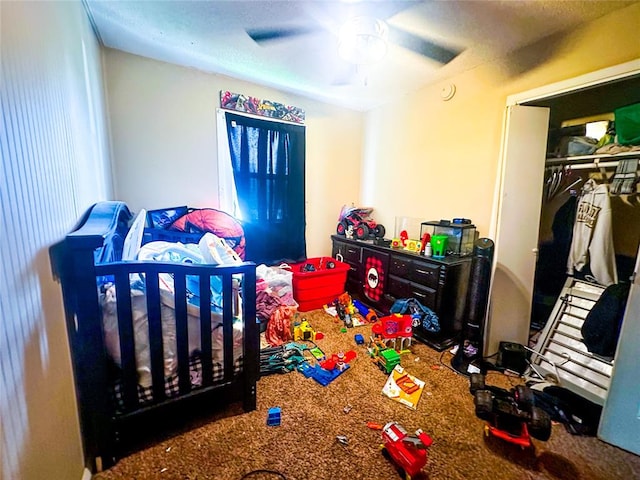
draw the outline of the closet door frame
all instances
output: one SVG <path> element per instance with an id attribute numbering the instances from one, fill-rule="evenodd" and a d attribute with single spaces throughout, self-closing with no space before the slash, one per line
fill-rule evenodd
<path id="1" fill-rule="evenodd" d="M 508 96 L 506 103 L 507 107 L 513 105 L 520 105 L 531 102 L 559 96 L 563 94 L 569 93 L 593 87 L 640 74 L 640 58 L 629 62 L 595 71 L 587 74 L 540 87 L 516 94 Z"/>
<path id="2" fill-rule="evenodd" d="M 621 339 L 615 356 L 609 397 L 605 402 L 598 435 L 603 441 L 640 454 L 637 433 L 640 429 L 640 390 L 637 386 L 636 366 L 640 351 L 640 329 L 635 316 L 640 310 L 640 300 L 639 281 L 636 276 L 627 305 L 627 313 L 623 322 Z M 494 312 L 493 299 L 507 296 L 509 291 L 501 291 L 500 285 L 494 285 L 496 267 L 503 259 L 500 253 L 500 242 L 509 237 L 509 244 L 528 243 L 527 232 L 511 228 L 501 216 L 509 199 L 502 194 L 516 188 L 510 176 L 504 174 L 509 170 L 517 169 L 520 157 L 508 154 L 508 146 L 512 132 L 509 132 L 506 112 L 503 134 L 490 233 L 496 240 L 496 250 L 491 283 L 491 301 L 486 331 L 494 336 L 499 335 L 501 326 L 510 322 L 518 323 L 510 329 L 520 332 L 529 329 L 530 317 L 509 317 L 508 310 L 499 308 Z M 640 59 L 638 59 L 507 97 L 507 113 L 510 107 L 540 100 L 604 84 L 640 74 Z M 484 355 L 493 355 L 497 339 L 485 336 Z M 538 199 L 533 197 L 534 193 L 527 198 L 520 198 L 521 202 L 535 203 Z M 533 284 L 526 294 L 533 298 Z M 538 227 L 536 222 L 536 240 L 538 237 Z"/>
<path id="3" fill-rule="evenodd" d="M 516 106 L 585 89 L 640 74 L 640 59 L 516 94 L 507 97 L 499 166 L 489 235 L 496 240 L 491 286 L 489 311 L 485 331 L 483 355 L 490 356 L 497 352 L 499 341 L 504 340 L 527 345 L 530 322 L 530 313 L 533 296 L 533 273 L 535 269 L 535 256 L 538 252 L 529 247 L 525 249 L 519 248 L 520 254 L 526 257 L 519 259 L 506 249 L 506 245 L 530 245 L 532 233 L 537 245 L 539 230 L 539 211 L 541 207 L 541 198 L 537 198 L 542 188 L 542 181 L 533 189 L 529 189 L 517 199 L 520 204 L 537 205 L 538 211 L 535 218 L 528 219 L 534 226 L 524 229 L 518 229 L 505 220 L 504 213 L 510 210 L 508 202 L 514 200 L 507 193 L 517 191 L 519 179 L 517 175 L 509 175 L 509 172 L 517 171 L 530 172 L 529 157 L 515 154 L 513 148 L 513 139 L 519 136 L 526 139 L 527 134 L 516 125 L 512 125 L 509 120 L 511 109 Z M 508 304 L 514 292 L 518 293 L 518 302 L 514 312 Z M 540 158 L 540 172 L 534 179 L 543 175 L 544 159 Z M 532 124 L 526 125 L 522 128 L 531 128 Z M 523 267 L 522 262 L 528 263 Z"/>

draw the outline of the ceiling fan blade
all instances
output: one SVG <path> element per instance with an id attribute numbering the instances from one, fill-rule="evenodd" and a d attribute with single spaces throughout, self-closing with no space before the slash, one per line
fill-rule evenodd
<path id="1" fill-rule="evenodd" d="M 316 27 L 304 27 L 300 26 L 298 27 L 281 27 L 265 29 L 247 29 L 246 31 L 249 36 L 258 44 L 266 42 L 294 37 L 314 33 L 320 29 Z"/>
<path id="2" fill-rule="evenodd" d="M 389 40 L 393 43 L 443 64 L 449 63 L 452 60 L 460 53 L 460 51 L 449 49 L 436 44 L 416 35 L 389 25 Z"/>

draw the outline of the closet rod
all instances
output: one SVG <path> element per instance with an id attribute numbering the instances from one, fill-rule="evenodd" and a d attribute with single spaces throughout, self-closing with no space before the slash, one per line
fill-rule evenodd
<path id="1" fill-rule="evenodd" d="M 572 170 L 586 169 L 603 168 L 610 168 L 617 167 L 620 161 L 610 161 L 608 162 L 595 162 L 572 165 L 574 164 L 569 165 Z"/>
<path id="2" fill-rule="evenodd" d="M 571 170 L 589 169 L 604 168 L 613 168 L 618 167 L 619 161 L 611 161 L 603 162 L 594 161 L 587 163 L 574 163 L 569 162 L 555 163 L 552 167 L 548 161 L 545 168 L 549 168 L 566 167 L 571 168 Z"/>
<path id="3" fill-rule="evenodd" d="M 619 160 L 627 158 L 640 158 L 640 151 L 634 151 L 622 152 L 615 154 L 587 155 L 567 157 L 547 158 L 544 166 L 560 166 L 569 165 L 573 168 L 583 164 L 590 164 L 592 169 L 594 163 L 600 162 L 600 164 L 614 162 L 616 166 Z"/>
<path id="4" fill-rule="evenodd" d="M 601 162 L 595 161 L 587 163 L 573 163 L 569 162 L 559 163 L 555 164 L 555 167 L 568 167 L 572 170 L 588 169 L 607 168 L 618 168 L 619 160 L 614 161 L 609 161 Z M 551 168 L 548 162 L 545 168 Z"/>

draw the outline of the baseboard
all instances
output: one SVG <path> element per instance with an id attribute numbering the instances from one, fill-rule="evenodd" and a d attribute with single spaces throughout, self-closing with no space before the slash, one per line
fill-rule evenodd
<path id="1" fill-rule="evenodd" d="M 92 476 L 91 472 L 86 468 L 85 468 L 83 472 L 83 474 L 81 480 L 91 480 Z"/>

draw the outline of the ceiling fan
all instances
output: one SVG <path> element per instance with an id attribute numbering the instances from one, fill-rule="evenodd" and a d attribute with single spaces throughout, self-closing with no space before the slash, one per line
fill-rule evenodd
<path id="1" fill-rule="evenodd" d="M 461 52 L 456 49 L 444 46 L 418 35 L 389 24 L 388 19 L 399 12 L 419 2 L 395 2 L 360 2 L 352 3 L 341 10 L 324 11 L 322 15 L 316 14 L 294 23 L 266 28 L 250 28 L 245 30 L 250 38 L 258 44 L 264 46 L 277 42 L 294 41 L 304 36 L 323 32 L 333 34 L 337 37 L 339 56 L 356 68 L 379 61 L 386 54 L 388 44 L 396 45 L 444 65 L 450 62 Z"/>

